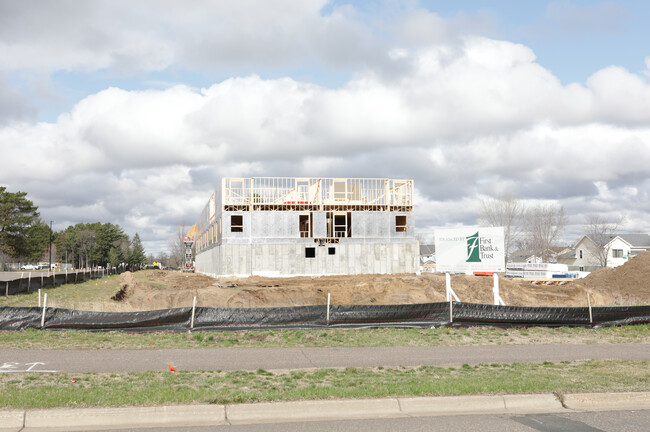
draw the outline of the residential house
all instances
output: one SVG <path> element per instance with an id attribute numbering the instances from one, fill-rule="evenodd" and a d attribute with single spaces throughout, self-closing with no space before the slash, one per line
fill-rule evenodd
<path id="1" fill-rule="evenodd" d="M 592 239 L 587 236 L 583 236 L 570 251 L 560 256 L 557 261 L 569 265 L 569 270 L 588 271 L 593 271 L 602 267 L 602 261 L 604 261 L 604 253 L 607 252 L 607 267 L 615 267 L 623 264 L 633 257 L 640 253 L 650 249 L 650 235 L 646 234 L 617 234 L 610 236 L 611 240 L 600 251 L 598 246 Z"/>

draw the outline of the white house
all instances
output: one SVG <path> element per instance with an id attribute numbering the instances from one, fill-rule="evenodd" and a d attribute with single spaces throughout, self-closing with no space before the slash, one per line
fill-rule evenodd
<path id="1" fill-rule="evenodd" d="M 611 240 L 600 250 L 594 241 L 587 236 L 583 236 L 576 244 L 572 250 L 558 257 L 558 262 L 569 265 L 569 270 L 590 271 L 594 271 L 602 266 L 600 255 L 607 251 L 607 267 L 615 267 L 623 264 L 633 257 L 646 250 L 650 250 L 650 235 L 646 234 L 619 234 L 610 236 Z"/>
<path id="2" fill-rule="evenodd" d="M 640 253 L 650 249 L 650 235 L 646 234 L 620 234 L 613 237 L 606 247 L 609 247 L 607 263 L 608 267 L 615 267 L 623 264 L 633 257 Z"/>

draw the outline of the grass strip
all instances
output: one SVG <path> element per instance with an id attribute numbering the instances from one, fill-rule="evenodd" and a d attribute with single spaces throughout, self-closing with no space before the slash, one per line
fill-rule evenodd
<path id="1" fill-rule="evenodd" d="M 41 295 L 48 294 L 48 306 L 82 310 L 93 310 L 92 306 L 99 303 L 111 303 L 110 298 L 119 289 L 121 282 L 118 275 L 110 275 L 102 278 L 90 280 L 73 284 L 64 284 L 56 287 L 46 288 L 41 290 Z M 0 306 L 29 307 L 33 307 L 38 306 L 38 289 L 31 291 L 17 294 L 6 297 L 4 295 L 0 297 Z M 109 307 L 104 310 L 111 312 Z M 39 276 L 33 276 L 35 280 Z"/>
<path id="2" fill-rule="evenodd" d="M 307 400 L 350 398 L 376 398 L 406 396 L 433 396 L 495 394 L 602 392 L 650 391 L 650 361 L 593 361 L 498 364 L 464 365 L 460 368 L 424 366 L 415 368 L 357 368 L 286 371 L 199 371 L 123 373 L 53 374 L 22 373 L 18 374 L 0 374 L 0 408 L 24 408 L 143 406 L 202 403 L 226 404 L 271 401 Z"/>
<path id="3" fill-rule="evenodd" d="M 30 329 L 26 331 L 0 331 L 0 348 L 43 349 L 177 349 L 231 347 L 362 347 L 385 346 L 437 346 L 524 344 L 591 344 L 650 343 L 650 324 L 602 328 L 596 329 L 563 327 L 559 328 L 547 328 L 541 327 L 504 329 L 489 327 L 410 329 L 383 328 L 346 330 L 287 330 L 175 333 L 163 332 L 138 334 L 115 332 L 59 331 L 43 331 Z"/>

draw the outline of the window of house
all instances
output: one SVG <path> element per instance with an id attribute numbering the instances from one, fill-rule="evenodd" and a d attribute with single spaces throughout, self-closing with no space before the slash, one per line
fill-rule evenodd
<path id="1" fill-rule="evenodd" d="M 407 232 L 407 217 L 404 215 L 397 215 L 396 218 L 396 232 Z"/>
<path id="2" fill-rule="evenodd" d="M 336 251 L 336 248 L 334 247 L 329 247 L 328 250 L 328 254 L 331 255 L 335 255 Z"/>
<path id="3" fill-rule="evenodd" d="M 231 218 L 231 232 L 243 232 L 243 216 L 241 215 L 232 215 Z"/>
<path id="4" fill-rule="evenodd" d="M 612 256 L 615 258 L 622 258 L 623 256 L 623 250 L 621 249 L 613 249 L 612 252 Z"/>
<path id="5" fill-rule="evenodd" d="M 316 248 L 314 247 L 306 247 L 305 250 L 305 258 L 315 258 L 316 253 L 315 252 Z"/>
<path id="6" fill-rule="evenodd" d="M 582 259 L 583 257 L 583 251 L 581 250 L 579 250 L 579 258 Z"/>

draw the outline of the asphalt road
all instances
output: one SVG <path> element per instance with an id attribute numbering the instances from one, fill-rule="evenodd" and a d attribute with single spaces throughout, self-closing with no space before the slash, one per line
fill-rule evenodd
<path id="1" fill-rule="evenodd" d="M 0 272 L 0 282 L 10 281 L 18 279 L 22 277 L 28 277 L 29 273 L 31 273 L 31 277 L 40 279 L 41 275 L 48 276 L 47 270 L 44 271 L 26 270 L 25 271 L 13 272 Z M 48 274 L 51 275 L 51 273 Z"/>
<path id="2" fill-rule="evenodd" d="M 31 278 L 34 279 L 44 277 L 51 277 L 52 274 L 64 274 L 67 272 L 64 270 L 58 270 L 54 272 L 48 272 L 46 268 L 46 270 L 26 270 L 14 272 L 0 272 L 0 282 L 10 281 L 22 278 L 28 278 L 31 272 Z M 68 270 L 67 273 L 70 274 L 76 273 L 72 270 Z M 75 272 L 81 273 L 83 272 L 80 269 Z"/>
<path id="3" fill-rule="evenodd" d="M 553 361 L 551 362 L 597 359 L 626 360 L 650 360 L 650 344 L 617 344 L 559 345 L 512 345 L 466 346 L 316 348 L 239 348 L 148 350 L 36 350 L 0 349 L 0 372 L 69 372 L 73 373 L 94 372 L 117 372 L 167 370 L 169 363 L 178 370 L 241 370 L 272 369 L 297 369 L 331 367 L 361 367 L 382 366 L 387 367 L 428 365 L 437 366 L 458 366 L 462 364 L 532 362 Z"/>
<path id="4" fill-rule="evenodd" d="M 419 432 L 430 432 L 435 431 L 456 432 L 476 431 L 487 432 L 558 432 L 562 431 L 583 432 L 641 432 L 650 430 L 650 410 L 630 411 L 573 412 L 548 414 L 510 415 L 501 414 L 495 415 L 471 415 L 395 418 L 383 419 L 265 424 L 229 426 L 150 428 L 107 430 L 102 432 L 286 432 L 301 431 L 322 432 L 378 432 L 382 431 Z"/>

